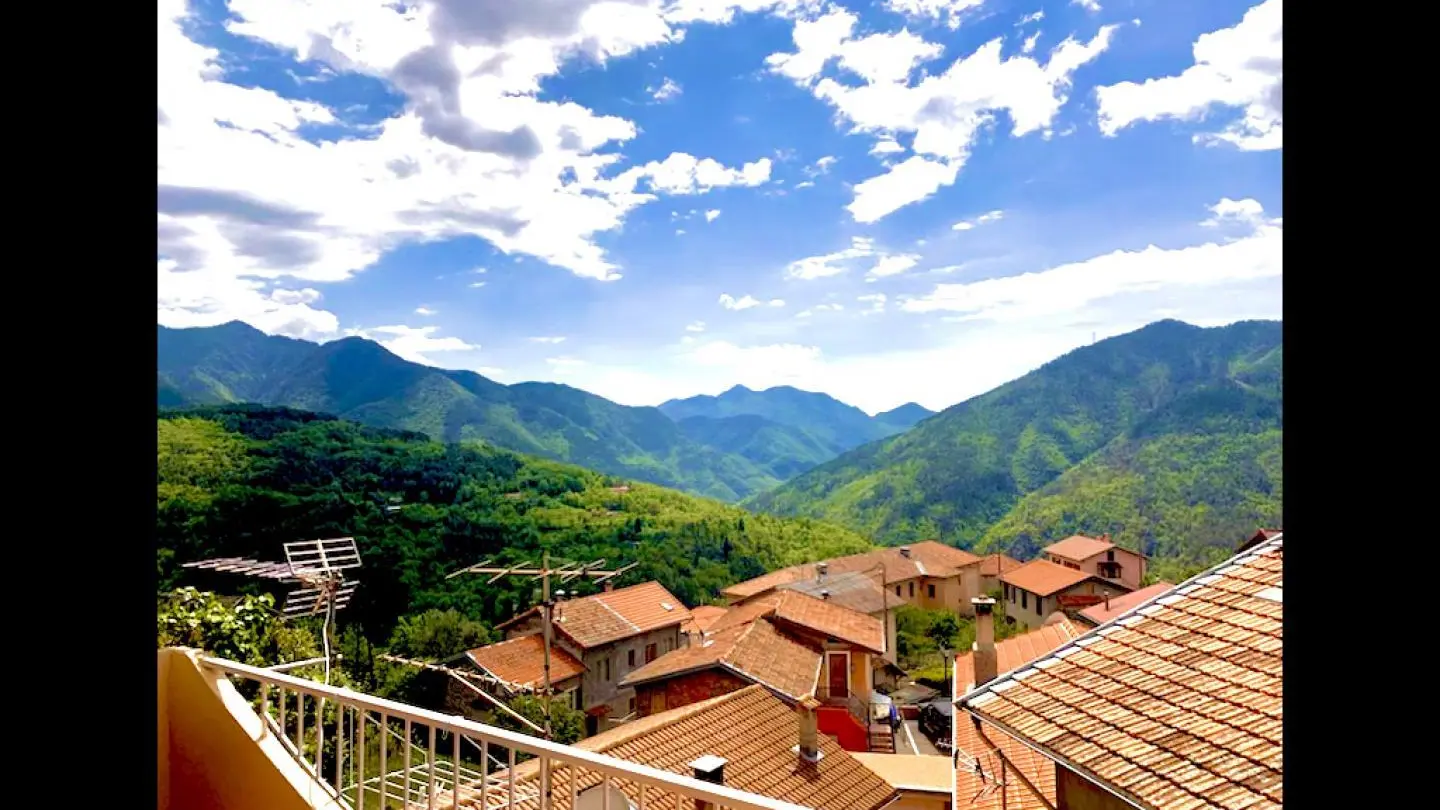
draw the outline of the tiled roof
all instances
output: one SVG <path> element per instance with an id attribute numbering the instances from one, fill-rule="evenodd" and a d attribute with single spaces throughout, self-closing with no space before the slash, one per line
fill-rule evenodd
<path id="1" fill-rule="evenodd" d="M 1059 592 L 1089 579 L 1095 579 L 1117 589 L 1122 587 L 1107 580 L 1102 580 L 1086 572 L 1057 564 L 1044 559 L 1035 559 L 1001 575 L 1001 581 L 1012 586 L 1043 597 Z"/>
<path id="2" fill-rule="evenodd" d="M 820 653 L 784 635 L 767 620 L 762 619 L 713 633 L 699 644 L 674 650 L 631 672 L 619 683 L 623 688 L 713 667 L 721 667 L 751 681 L 768 687 L 796 701 L 815 691 L 821 667 Z"/>
<path id="3" fill-rule="evenodd" d="M 877 618 L 797 591 L 781 590 L 731 608 L 726 614 L 711 625 L 712 631 L 749 623 L 763 616 L 824 636 L 847 642 L 877 653 L 885 653 L 885 631 L 883 622 Z"/>
<path id="4" fill-rule="evenodd" d="M 1070 770 L 1096 782 L 1139 807 L 1160 810 L 1264 810 L 1283 807 L 1283 681 L 1283 534 L 1276 536 L 1069 643 L 1031 665 L 1000 678 L 960 700 L 967 711 L 1002 728 Z"/>
<path id="5" fill-rule="evenodd" d="M 1113 619 L 1132 608 L 1175 587 L 1173 584 L 1161 581 L 1130 593 L 1111 598 L 1108 605 L 1101 603 L 1080 611 L 1079 617 L 1097 626 Z"/>
<path id="6" fill-rule="evenodd" d="M 878 577 L 860 572 L 837 574 L 828 574 L 822 578 L 811 578 L 782 585 L 780 589 L 797 591 L 861 613 L 874 614 L 901 604 L 899 600 L 887 597 L 889 593 L 879 585 Z"/>
<path id="7" fill-rule="evenodd" d="M 1056 768 L 1053 762 L 990 724 L 983 724 L 985 738 L 981 737 L 970 717 L 957 711 L 954 725 L 956 810 L 1046 810 L 1057 805 L 1056 786 Z M 1011 764 L 1020 770 L 1046 800 L 1042 802 L 1024 783 L 1013 774 L 995 753 L 991 743 L 997 746 Z"/>
<path id="8" fill-rule="evenodd" d="M 1281 533 L 1281 530 L 1261 529 L 1254 535 L 1248 539 L 1237 549 L 1237 553 L 1243 552 L 1262 542 L 1266 541 Z"/>
<path id="9" fill-rule="evenodd" d="M 687 622 L 691 614 L 683 603 L 657 582 L 652 581 L 628 587 L 561 602 L 556 604 L 554 627 L 583 648 L 592 648 L 671 625 Z M 498 626 L 503 628 L 537 611 L 533 608 Z"/>
<path id="10" fill-rule="evenodd" d="M 1045 547 L 1042 553 L 1057 556 L 1077 562 L 1083 562 L 1115 546 L 1107 540 L 1093 538 L 1082 535 L 1073 535 L 1065 539 Z"/>
<path id="11" fill-rule="evenodd" d="M 996 643 L 997 675 L 1005 673 L 1024 665 L 1057 648 L 1061 645 L 1080 636 L 1083 631 L 1067 618 Z M 973 653 L 968 651 L 955 658 L 955 678 L 961 694 L 973 688 L 974 684 Z"/>
<path id="12" fill-rule="evenodd" d="M 826 734 L 817 735 L 822 757 L 817 763 L 803 763 L 794 751 L 799 737 L 799 718 L 794 710 L 757 685 L 683 707 L 641 718 L 576 743 L 576 747 L 685 776 L 694 775 L 689 763 L 707 754 L 725 758 L 724 785 L 818 810 L 876 810 L 895 799 L 896 791 Z M 552 809 L 571 810 L 571 770 L 561 764 L 552 768 Z M 675 807 L 674 796 L 648 787 L 643 807 Z M 538 783 L 539 760 L 533 760 L 516 767 L 517 783 Z M 639 784 L 619 779 L 611 781 L 636 805 L 641 805 Z M 582 792 L 601 784 L 601 774 L 581 769 L 576 790 Z M 462 801 L 468 806 L 478 806 L 478 791 L 462 790 Z M 536 810 L 538 798 L 516 804 L 521 810 Z M 449 807 L 448 794 L 438 805 Z"/>
<path id="13" fill-rule="evenodd" d="M 903 547 L 889 547 L 824 561 L 829 575 L 834 575 L 874 570 L 877 575 L 883 565 L 885 583 L 891 584 L 923 576 L 942 578 L 955 576 L 961 568 L 977 563 L 980 558 L 968 552 L 930 540 Z M 722 590 L 722 594 L 735 599 L 749 598 L 800 580 L 817 578 L 817 571 L 815 562 L 778 570 L 754 579 L 739 583 Z M 901 549 L 909 549 L 908 558 Z"/>
<path id="14" fill-rule="evenodd" d="M 897 790 L 950 794 L 952 778 L 951 758 L 944 756 L 852 752 L 852 756 Z"/>
<path id="15" fill-rule="evenodd" d="M 715 620 L 727 612 L 727 608 L 713 605 L 704 605 L 690 609 L 691 619 L 681 628 L 685 632 L 691 634 L 699 634 L 705 632 Z"/>
<path id="16" fill-rule="evenodd" d="M 998 553 L 985 556 L 980 562 L 980 572 L 982 576 L 997 576 L 1021 566 L 1021 562 L 1005 554 Z"/>
<path id="17" fill-rule="evenodd" d="M 505 641 L 468 651 L 466 655 L 476 665 L 510 685 L 512 689 L 534 689 L 543 684 L 544 674 L 544 642 L 538 633 Z M 555 684 L 584 673 L 585 668 L 582 663 L 557 645 L 551 644 L 550 683 Z"/>

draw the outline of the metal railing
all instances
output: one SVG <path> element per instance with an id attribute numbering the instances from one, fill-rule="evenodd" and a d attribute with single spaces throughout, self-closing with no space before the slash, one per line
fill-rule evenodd
<path id="1" fill-rule="evenodd" d="M 702 803 L 720 810 L 805 810 L 809 808 L 441 713 L 219 658 L 201 657 L 201 665 L 241 681 L 236 687 L 253 702 L 268 729 L 336 804 L 357 810 L 367 807 L 403 810 L 472 808 L 476 810 L 551 810 L 555 808 L 616 810 L 693 810 Z"/>

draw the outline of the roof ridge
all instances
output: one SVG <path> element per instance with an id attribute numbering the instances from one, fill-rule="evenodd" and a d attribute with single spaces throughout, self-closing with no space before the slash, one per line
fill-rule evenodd
<path id="1" fill-rule="evenodd" d="M 602 753 L 632 740 L 639 736 L 667 727 L 701 712 L 738 698 L 747 693 L 764 688 L 758 684 L 752 684 L 741 689 L 654 715 L 649 715 L 652 718 L 672 713 L 674 715 L 664 718 L 663 722 L 654 722 L 647 724 L 634 721 L 611 731 L 628 730 L 629 734 L 617 734 L 614 738 L 606 739 L 603 745 L 588 749 L 598 753 Z"/>

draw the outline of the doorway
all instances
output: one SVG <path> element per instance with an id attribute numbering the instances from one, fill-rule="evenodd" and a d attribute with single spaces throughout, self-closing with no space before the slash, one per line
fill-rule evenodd
<path id="1" fill-rule="evenodd" d="M 849 697 L 848 682 L 848 653 L 829 653 L 828 658 L 828 666 L 829 674 L 828 678 L 829 696 L 833 699 L 845 699 Z"/>

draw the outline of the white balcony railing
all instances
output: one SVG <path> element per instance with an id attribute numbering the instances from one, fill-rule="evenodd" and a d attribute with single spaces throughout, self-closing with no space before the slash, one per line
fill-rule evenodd
<path id="1" fill-rule="evenodd" d="M 357 810 L 367 807 L 391 809 L 551 810 L 558 807 L 586 810 L 691 810 L 703 804 L 722 810 L 810 810 L 801 806 L 476 722 L 223 659 L 203 657 L 200 665 L 227 674 L 254 704 L 268 729 L 326 791 L 329 801 Z"/>

